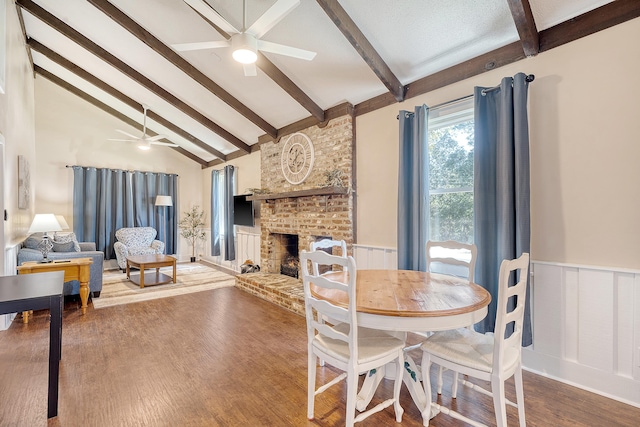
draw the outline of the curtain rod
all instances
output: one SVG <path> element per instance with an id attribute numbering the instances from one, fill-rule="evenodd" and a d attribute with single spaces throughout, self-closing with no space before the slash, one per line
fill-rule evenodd
<path id="1" fill-rule="evenodd" d="M 500 88 L 500 85 L 495 86 L 490 88 L 486 88 L 481 91 L 481 93 L 483 96 L 487 93 Z M 530 74 L 526 76 L 525 79 L 527 82 L 531 82 L 534 81 L 536 75 Z"/>
<path id="2" fill-rule="evenodd" d="M 133 173 L 137 172 L 146 174 L 151 173 L 160 173 L 168 175 L 172 175 L 179 176 L 178 174 L 173 173 L 157 172 L 149 171 L 131 170 L 112 168 L 104 168 L 89 166 L 71 165 L 67 165 L 64 167 L 69 168 L 79 167 L 82 168 L 105 169 L 115 170 L 118 171 L 129 172 Z"/>
<path id="3" fill-rule="evenodd" d="M 466 100 L 473 97 L 475 95 L 471 94 L 466 96 L 465 96 L 449 101 L 437 104 L 429 108 L 430 110 L 449 105 L 458 102 Z M 500 85 L 494 87 L 483 89 L 481 93 L 484 96 L 486 92 L 489 92 L 500 88 Z M 525 77 L 526 82 L 531 82 L 535 80 L 535 75 L 530 74 Z M 415 113 L 407 112 L 407 118 Z M 395 118 L 399 119 L 399 115 Z"/>

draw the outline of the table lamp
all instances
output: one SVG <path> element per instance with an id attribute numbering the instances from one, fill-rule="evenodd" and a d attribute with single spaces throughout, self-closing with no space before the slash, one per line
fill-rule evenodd
<path id="1" fill-rule="evenodd" d="M 44 232 L 43 239 L 38 245 L 39 248 L 43 255 L 43 260 L 39 261 L 42 263 L 48 263 L 52 261 L 48 258 L 48 254 L 53 247 L 53 243 L 49 239 L 48 232 L 62 231 L 62 227 L 54 214 L 36 214 L 28 231 L 29 234 L 39 232 Z"/>
<path id="2" fill-rule="evenodd" d="M 172 200 L 171 196 L 161 195 L 157 195 L 155 202 L 155 206 L 172 206 Z"/>

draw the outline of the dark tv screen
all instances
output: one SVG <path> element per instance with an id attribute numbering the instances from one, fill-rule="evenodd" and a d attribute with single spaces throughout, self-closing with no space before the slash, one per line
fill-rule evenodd
<path id="1" fill-rule="evenodd" d="M 234 225 L 249 226 L 254 227 L 254 212 L 253 201 L 247 200 L 247 195 L 234 195 Z"/>

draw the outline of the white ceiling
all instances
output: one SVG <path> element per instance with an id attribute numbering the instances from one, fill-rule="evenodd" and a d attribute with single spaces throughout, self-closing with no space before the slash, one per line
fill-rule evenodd
<path id="1" fill-rule="evenodd" d="M 35 40 L 139 103 L 149 105 L 152 111 L 226 155 L 238 150 L 232 143 L 80 46 L 29 12 L 31 2 L 47 11 L 248 145 L 255 145 L 264 131 L 153 50 L 86 0 L 16 0 L 21 6 L 27 37 Z M 405 85 L 519 40 L 519 35 L 507 0 L 338 0 L 340 4 L 400 82 Z M 389 91 L 329 17 L 316 0 L 301 0 L 300 4 L 262 38 L 266 40 L 318 52 L 311 62 L 268 53 L 264 53 L 270 61 L 323 110 L 348 102 L 355 105 Z M 183 58 L 277 130 L 312 115 L 259 68 L 257 77 L 244 77 L 241 65 L 232 60 L 230 47 L 179 53 Z M 182 0 L 110 0 L 112 4 L 166 45 L 225 39 Z M 539 32 L 611 2 L 606 0 L 528 0 Z M 44 55 L 32 50 L 34 65 L 51 73 L 138 122 L 142 122 L 141 109 L 131 107 L 69 71 Z M 215 156 L 150 119 L 147 126 L 206 162 L 217 160 Z M 209 4 L 238 29 L 242 27 L 242 2 L 238 0 L 208 0 Z M 247 26 L 253 22 L 277 0 L 247 0 Z M 140 132 L 123 122 L 121 129 L 136 134 Z M 104 135 L 104 139 L 120 137 L 114 130 L 113 134 Z"/>

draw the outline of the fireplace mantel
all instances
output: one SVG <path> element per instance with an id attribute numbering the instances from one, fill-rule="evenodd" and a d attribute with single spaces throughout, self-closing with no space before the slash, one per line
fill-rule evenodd
<path id="1" fill-rule="evenodd" d="M 277 193 L 263 194 L 255 194 L 247 197 L 247 200 L 260 201 L 265 201 L 286 198 L 292 198 L 312 196 L 323 195 L 341 195 L 349 193 L 349 187 L 342 187 L 334 186 L 332 187 L 325 187 L 294 191 Z"/>

